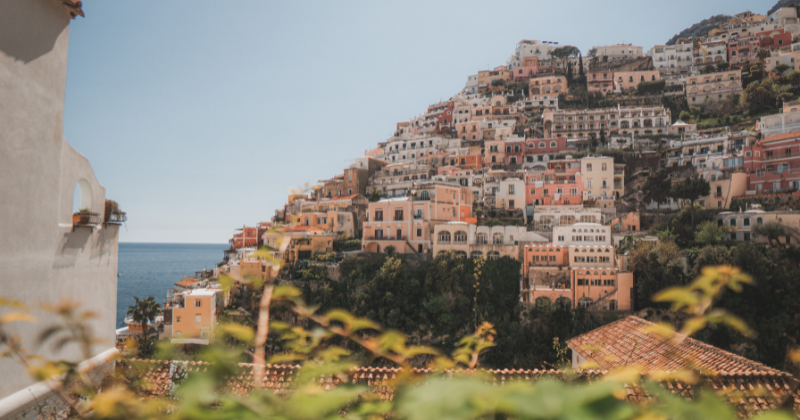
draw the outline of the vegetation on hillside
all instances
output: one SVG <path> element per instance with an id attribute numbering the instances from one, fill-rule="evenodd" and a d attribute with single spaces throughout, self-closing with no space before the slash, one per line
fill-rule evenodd
<path id="1" fill-rule="evenodd" d="M 796 7 L 800 6 L 800 1 L 796 0 L 778 0 L 776 4 L 771 7 L 767 12 L 767 15 L 771 14 L 781 8 L 786 7 L 794 6 Z"/>
<path id="2" fill-rule="evenodd" d="M 674 45 L 678 39 L 685 38 L 697 38 L 706 36 L 708 32 L 731 19 L 731 16 L 720 14 L 721 15 L 716 15 L 702 21 L 694 24 L 690 27 L 683 30 L 668 40 L 666 45 Z"/>

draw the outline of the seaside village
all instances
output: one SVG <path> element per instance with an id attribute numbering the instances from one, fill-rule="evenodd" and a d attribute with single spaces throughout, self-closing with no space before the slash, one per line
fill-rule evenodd
<path id="1" fill-rule="evenodd" d="M 650 174 L 664 169 L 674 184 L 692 176 L 708 180 L 711 192 L 696 201 L 705 208 L 718 210 L 718 223 L 735 228 L 727 239 L 738 241 L 767 241 L 750 235 L 750 227 L 771 221 L 800 226 L 800 212 L 762 210 L 757 204 L 734 208 L 737 199 L 770 196 L 788 199 L 800 196 L 800 102 L 785 102 L 781 113 L 711 129 L 699 129 L 697 124 L 682 120 L 663 105 L 666 100 L 684 99 L 690 107 L 712 107 L 734 94 L 741 94 L 755 62 L 763 63 L 763 76 L 800 69 L 800 22 L 793 6 L 766 16 L 743 12 L 697 39 L 679 39 L 672 45 L 657 45 L 646 51 L 634 44 L 596 46 L 587 57 L 575 53 L 561 58 L 556 41 L 520 40 L 505 64 L 468 76 L 463 90 L 448 100 L 429 105 L 423 114 L 397 124 L 390 136 L 351 161 L 341 172 L 318 182 L 307 191 L 292 194 L 271 220 L 236 230 L 218 267 L 180 280 L 168 292 L 163 314 L 154 327 L 161 337 L 180 343 L 207 343 L 212 338 L 216 310 L 229 302 L 216 280 L 224 274 L 239 282 L 249 277 L 270 279 L 269 262 L 252 255 L 263 246 L 274 248 L 285 234 L 292 240 L 284 253 L 272 253 L 290 266 L 325 264 L 335 279 L 337 261 L 352 253 L 394 253 L 425 260 L 447 251 L 464 258 L 514 258 L 523 262 L 519 276 L 520 300 L 525 303 L 559 303 L 592 311 L 631 311 L 634 279 L 621 245 L 628 237 L 657 242 L 646 230 L 656 211 L 680 209 L 672 199 L 660 204 L 644 201 L 642 187 Z M 601 98 L 611 106 L 590 106 L 572 94 L 578 83 L 588 98 Z M 130 321 L 117 332 L 120 344 L 140 327 Z"/>

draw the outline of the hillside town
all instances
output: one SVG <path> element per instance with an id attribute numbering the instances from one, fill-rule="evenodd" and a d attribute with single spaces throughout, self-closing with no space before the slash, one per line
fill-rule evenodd
<path id="1" fill-rule="evenodd" d="M 797 418 L 800 413 L 800 253 L 800 6 L 781 1 L 766 14 L 717 15 L 687 29 L 666 44 L 648 48 L 632 43 L 594 46 L 587 51 L 553 41 L 519 40 L 506 62 L 468 74 L 462 90 L 394 126 L 339 171 L 289 194 L 284 205 L 257 222 L 236 228 L 216 266 L 181 277 L 163 298 L 131 296 L 135 304 L 117 312 L 119 231 L 129 219 L 100 183 L 87 159 L 65 141 L 63 129 L 70 21 L 85 14 L 80 0 L 10 2 L 0 32 L 0 126 L 11 128 L 0 161 L 15 176 L 2 191 L 4 228 L 0 336 L 0 419 L 55 418 L 391 418 L 748 418 L 764 414 L 771 419 Z M 143 260 L 162 271 L 155 256 Z"/>
<path id="2" fill-rule="evenodd" d="M 239 282 L 255 277 L 265 281 L 273 277 L 267 259 L 252 256 L 263 247 L 290 266 L 325 265 L 333 268 L 346 256 L 360 253 L 395 254 L 429 260 L 446 251 L 463 258 L 496 259 L 506 257 L 520 261 L 519 300 L 528 304 L 559 303 L 592 311 L 631 311 L 635 279 L 621 245 L 632 239 L 657 243 L 657 235 L 647 232 L 659 213 L 680 210 L 687 197 L 652 193 L 644 184 L 656 173 L 664 174 L 667 190 L 689 179 L 703 179 L 709 186 L 692 198 L 697 205 L 717 211 L 717 223 L 730 228 L 725 239 L 735 241 L 791 243 L 794 230 L 776 239 L 752 234 L 753 226 L 776 221 L 792 227 L 800 223 L 800 213 L 789 208 L 766 211 L 756 202 L 766 198 L 792 202 L 800 197 L 800 105 L 792 89 L 800 92 L 800 24 L 795 7 L 783 7 L 767 16 L 744 11 L 700 38 L 678 40 L 673 45 L 656 45 L 647 50 L 634 44 L 597 45 L 584 56 L 577 48 L 548 41 L 520 40 L 504 64 L 469 75 L 462 91 L 445 101 L 430 104 L 423 114 L 396 124 L 392 134 L 337 173 L 301 192 L 293 192 L 270 220 L 237 229 L 219 267 L 178 281 L 169 292 L 160 334 L 180 343 L 207 343 L 212 336 L 215 309 L 228 300 L 215 280 L 223 274 Z M 736 109 L 739 104 L 754 102 L 745 96 L 767 79 L 785 87 L 762 109 Z M 208 312 L 186 328 L 178 311 L 190 299 Z M 131 322 L 117 334 L 119 343 L 139 328 Z M 283 252 L 277 251 L 283 236 L 291 241 Z"/>
<path id="3" fill-rule="evenodd" d="M 791 202 L 800 196 L 800 105 L 792 91 L 800 80 L 800 24 L 795 7 L 784 7 L 767 16 L 744 11 L 699 39 L 680 39 L 672 45 L 656 45 L 647 50 L 634 44 L 597 45 L 584 56 L 577 48 L 548 41 L 524 40 L 518 42 L 506 63 L 468 75 L 463 90 L 447 100 L 429 105 L 423 114 L 396 124 L 391 135 L 328 179 L 318 181 L 308 191 L 294 192 L 269 221 L 240 228 L 233 236 L 223 262 L 209 277 L 225 274 L 240 281 L 252 275 L 269 280 L 268 262 L 251 255 L 260 248 L 278 249 L 279 238 L 286 234 L 292 240 L 285 252 L 273 254 L 290 265 L 328 264 L 355 253 L 393 253 L 426 260 L 446 251 L 465 258 L 511 258 L 521 261 L 520 302 L 562 301 L 570 307 L 601 311 L 630 311 L 634 279 L 621 245 L 628 238 L 657 242 L 657 236 L 648 233 L 657 212 L 679 211 L 685 197 L 671 196 L 656 199 L 643 187 L 651 175 L 664 172 L 671 187 L 694 177 L 707 181 L 708 189 L 693 200 L 697 205 L 718 211 L 718 223 L 737 228 L 727 233 L 726 240 L 768 242 L 768 238 L 751 234 L 751 226 L 775 221 L 794 227 L 800 220 L 800 214 L 786 209 L 767 211 L 752 201 L 769 197 Z M 785 87 L 763 111 L 744 109 L 737 115 L 736 107 L 748 101 L 751 88 L 769 80 Z M 790 244 L 794 233 L 776 239 Z"/>

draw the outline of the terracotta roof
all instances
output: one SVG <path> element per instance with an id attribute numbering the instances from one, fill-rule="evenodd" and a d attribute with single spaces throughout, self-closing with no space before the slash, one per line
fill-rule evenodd
<path id="1" fill-rule="evenodd" d="M 724 395 L 730 404 L 736 407 L 743 418 L 763 410 L 775 408 L 781 405 L 787 397 L 793 399 L 793 411 L 800 414 L 800 393 L 793 387 L 795 379 L 788 377 L 737 375 L 722 375 L 704 382 L 707 386 Z M 167 361 L 133 359 L 129 361 L 118 361 L 115 368 L 127 378 L 140 379 L 142 384 L 138 389 L 143 396 L 173 397 L 174 382 L 179 381 L 188 373 L 206 371 L 210 364 L 203 362 Z M 402 369 L 385 367 L 357 367 L 340 376 L 322 375 L 314 379 L 320 389 L 329 390 L 344 382 L 356 383 L 370 387 L 369 394 L 390 401 L 394 396 L 393 382 Z M 534 382 L 544 378 L 582 382 L 601 378 L 608 372 L 603 370 L 587 370 L 569 373 L 551 369 L 479 369 L 489 374 L 494 385 L 501 386 L 515 382 Z M 286 395 L 293 386 L 293 379 L 300 369 L 300 365 L 267 365 L 262 386 L 273 391 L 277 395 Z M 253 388 L 252 364 L 239 363 L 239 370 L 228 377 L 221 390 L 240 396 L 246 396 Z M 633 403 L 643 403 L 652 399 L 651 395 L 638 384 L 627 384 L 625 388 L 627 400 Z M 695 391 L 692 385 L 672 381 L 661 383 L 662 388 L 689 399 L 694 398 Z M 441 373 L 445 376 L 474 373 L 478 370 L 451 370 Z M 415 373 L 424 375 L 432 372 L 427 369 L 414 369 Z"/>
<path id="2" fill-rule="evenodd" d="M 190 286 L 200 281 L 199 279 L 193 278 L 186 278 L 174 284 L 180 286 Z"/>
<path id="3" fill-rule="evenodd" d="M 768 142 L 788 139 L 796 137 L 800 137 L 800 132 L 790 132 L 792 133 L 788 133 L 771 136 L 760 141 L 760 143 L 764 143 Z"/>
<path id="4" fill-rule="evenodd" d="M 629 316 L 623 319 L 601 327 L 566 341 L 568 346 L 575 352 L 587 360 L 594 361 L 603 369 L 612 369 L 626 365 L 637 364 L 643 366 L 646 371 L 671 371 L 687 368 L 695 368 L 713 375 L 751 375 L 756 376 L 787 377 L 791 378 L 790 374 L 774 369 L 762 364 L 720 349 L 689 337 L 675 337 L 682 338 L 676 349 L 669 343 L 670 339 L 646 329 L 655 324 L 634 316 Z"/>
<path id="5" fill-rule="evenodd" d="M 78 0 L 62 0 L 62 2 L 68 9 L 73 20 L 78 14 L 82 17 L 86 17 L 85 16 L 82 10 L 82 1 Z"/>

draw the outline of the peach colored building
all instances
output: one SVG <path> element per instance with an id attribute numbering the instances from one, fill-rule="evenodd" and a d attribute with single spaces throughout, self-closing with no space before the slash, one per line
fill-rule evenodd
<path id="1" fill-rule="evenodd" d="M 615 72 L 613 76 L 614 78 L 615 88 L 619 91 L 626 92 L 631 91 L 636 89 L 639 83 L 646 82 L 652 82 L 660 80 L 660 75 L 658 70 L 644 70 L 640 71 L 620 72 Z"/>
<path id="2" fill-rule="evenodd" d="M 587 88 L 588 92 L 600 92 L 604 94 L 608 94 L 614 90 L 614 73 L 610 71 L 599 71 L 597 72 L 593 72 L 587 73 Z"/>
<path id="3" fill-rule="evenodd" d="M 567 93 L 568 91 L 566 79 L 564 76 L 548 76 L 544 77 L 539 77 L 529 80 L 529 89 L 530 95 L 547 94 L 554 94 Z"/>
<path id="4" fill-rule="evenodd" d="M 512 75 L 510 70 L 505 66 L 499 66 L 491 70 L 486 70 L 478 72 L 478 90 L 481 92 L 492 88 L 492 83 L 496 80 L 502 80 L 508 83 L 512 81 Z"/>
<path id="5" fill-rule="evenodd" d="M 525 278 L 527 278 L 530 267 L 567 267 L 569 264 L 569 247 L 555 245 L 548 243 L 546 244 L 541 244 L 525 245 L 523 252 L 523 273 Z"/>
<path id="6" fill-rule="evenodd" d="M 603 311 L 630 310 L 632 308 L 633 274 L 629 272 L 621 272 L 615 268 L 598 268 L 588 267 L 584 268 L 548 267 L 530 266 L 527 279 L 528 288 L 523 290 L 523 301 L 541 305 L 563 304 L 571 308 L 584 308 L 588 310 Z"/>
<path id="7" fill-rule="evenodd" d="M 641 230 L 640 220 L 640 216 L 639 212 L 630 212 L 624 215 L 624 216 L 612 219 L 610 223 L 613 232 L 637 232 Z"/>
<path id="8" fill-rule="evenodd" d="M 365 252 L 382 253 L 388 246 L 392 246 L 399 253 L 427 253 L 431 248 L 431 234 L 435 225 L 474 217 L 471 212 L 473 195 L 469 187 L 463 187 L 455 183 L 430 181 L 412 190 L 409 196 L 382 200 L 370 203 L 363 233 L 362 246 Z"/>

